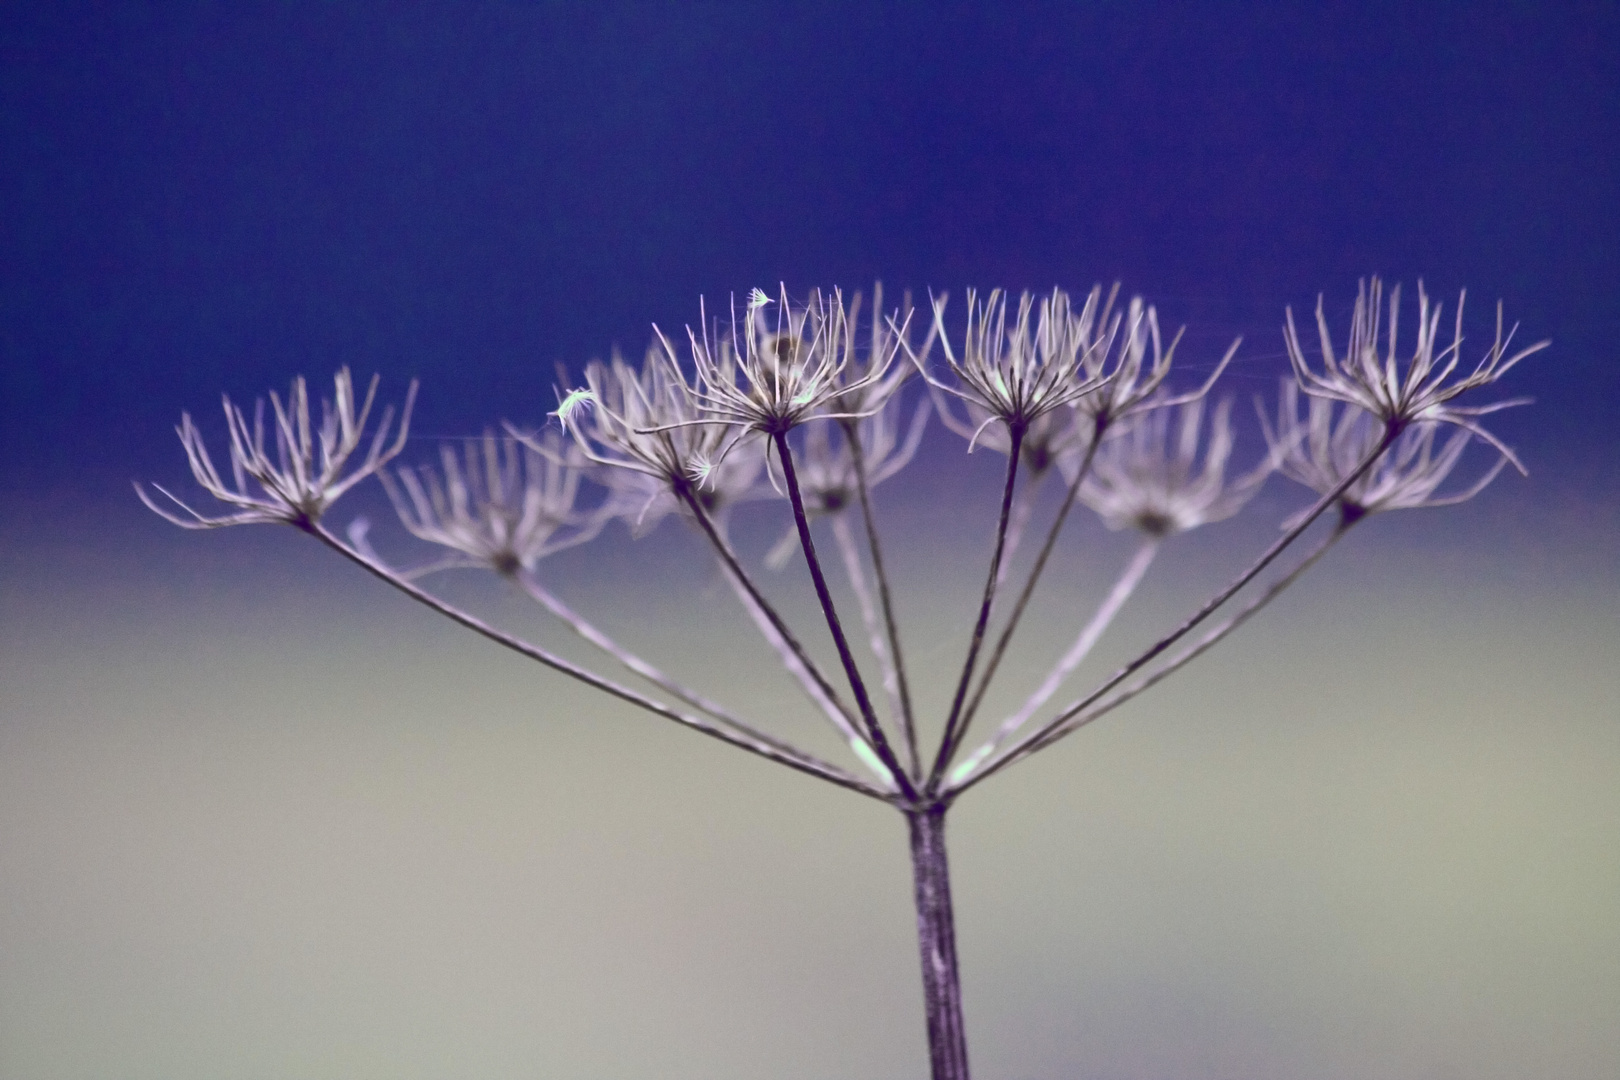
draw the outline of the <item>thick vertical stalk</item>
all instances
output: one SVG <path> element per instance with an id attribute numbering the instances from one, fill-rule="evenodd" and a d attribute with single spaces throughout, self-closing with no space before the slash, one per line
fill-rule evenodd
<path id="1" fill-rule="evenodd" d="M 906 811 L 909 828 L 932 1080 L 968 1080 L 969 1073 L 945 838 L 945 806 L 935 805 Z"/>

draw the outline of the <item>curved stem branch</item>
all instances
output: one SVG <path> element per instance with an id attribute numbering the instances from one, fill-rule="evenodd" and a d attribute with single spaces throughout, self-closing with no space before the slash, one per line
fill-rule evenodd
<path id="1" fill-rule="evenodd" d="M 1024 484 L 1015 497 L 997 585 L 998 592 L 1004 587 L 1015 557 L 1038 502 L 1044 479 L 1049 469 L 1040 471 L 1031 468 L 1026 471 Z"/>
<path id="2" fill-rule="evenodd" d="M 966 731 L 969 719 L 962 709 L 983 641 L 999 578 L 1025 428 L 1018 425 L 1009 427 L 1010 444 L 1007 469 L 993 553 L 980 607 L 967 654 L 944 729 L 943 737 L 931 769 L 927 784 L 930 793 L 936 792 L 950 762 Z"/>
<path id="3" fill-rule="evenodd" d="M 715 549 L 726 571 L 735 584 L 745 592 L 751 602 L 750 610 L 757 610 L 769 624 L 780 641 L 780 647 L 791 653 L 822 695 L 844 716 L 850 716 L 835 689 L 816 665 L 776 610 L 761 593 L 689 486 L 676 488 L 675 494 L 682 499 Z"/>
<path id="4" fill-rule="evenodd" d="M 719 558 L 719 568 L 760 634 L 776 653 L 785 670 L 799 683 L 801 689 L 849 746 L 858 759 L 887 785 L 891 783 L 886 769 L 841 703 L 828 696 L 822 685 L 780 635 L 770 617 L 724 559 Z"/>
<path id="5" fill-rule="evenodd" d="M 894 605 L 886 572 L 871 502 L 864 453 L 859 437 L 858 425 L 847 424 L 844 431 L 851 452 L 868 549 L 871 555 L 893 670 L 902 738 L 905 743 L 911 775 L 921 778 L 920 752 Z"/>
<path id="6" fill-rule="evenodd" d="M 1092 435 L 1075 477 L 1068 489 L 1020 594 L 996 643 L 968 708 L 966 723 L 971 721 L 983 699 L 1026 609 L 1066 520 L 1076 500 L 1081 484 L 1088 473 L 1101 438 L 1102 425 L 1094 425 Z"/>
<path id="7" fill-rule="evenodd" d="M 901 722 L 902 712 L 897 673 L 889 649 L 879 609 L 866 575 L 858 542 L 846 516 L 840 512 L 831 516 L 830 523 L 850 586 L 857 599 L 871 650 L 879 665 L 891 716 L 897 722 Z"/>
<path id="8" fill-rule="evenodd" d="M 795 747 L 762 731 L 710 699 L 676 681 L 661 670 L 625 648 L 581 616 L 547 589 L 528 570 L 520 570 L 515 579 L 527 594 L 564 622 L 580 637 L 612 657 L 628 670 L 658 686 L 679 700 L 712 716 L 750 739 L 785 752 L 800 753 Z"/>
<path id="9" fill-rule="evenodd" d="M 1359 463 L 1273 544 L 1246 570 L 1211 598 L 1181 624 L 1111 676 L 1087 696 L 1074 703 L 1038 730 L 1024 738 L 1009 752 L 962 785 L 962 789 L 986 779 L 1012 762 L 1028 756 L 1036 745 L 1049 745 L 1049 738 L 1069 721 L 1091 707 L 1131 676 L 1168 650 L 1264 570 L 1381 457 L 1402 430 L 1397 425 L 1388 425 L 1379 441 Z"/>
<path id="10" fill-rule="evenodd" d="M 761 742 L 702 717 L 686 714 L 595 674 L 563 658 L 505 632 L 429 594 L 383 565 L 351 548 L 316 522 L 301 527 L 316 539 L 386 583 L 428 607 L 488 639 L 621 700 L 768 759 L 888 803 L 893 796 L 858 777 L 806 753 Z"/>
<path id="11" fill-rule="evenodd" d="M 1074 716 L 1060 727 L 1036 742 L 1015 751 L 1018 757 L 1027 757 L 1117 708 L 1158 683 L 1207 651 L 1277 597 L 1317 562 L 1348 530 L 1353 521 L 1345 519 L 1325 538 L 1290 572 L 1272 584 L 1260 595 L 1254 598 L 1237 613 L 1206 633 L 1197 643 L 1180 653 L 1161 668 L 1138 680 L 1084 712 Z"/>
<path id="12" fill-rule="evenodd" d="M 1158 552 L 1161 540 L 1150 537 L 1144 540 L 1104 600 L 1084 627 L 1067 653 L 1055 664 L 1042 683 L 1017 711 L 1003 720 L 994 737 L 951 770 L 951 781 L 956 782 L 970 775 L 977 766 L 989 758 L 1010 738 L 1050 699 L 1095 646 L 1139 584 Z"/>
<path id="13" fill-rule="evenodd" d="M 893 773 L 896 785 L 908 800 L 915 800 L 916 791 L 911 779 L 896 757 L 880 724 L 844 632 L 814 546 L 786 432 L 775 432 L 772 436 L 782 466 L 784 483 L 789 495 L 801 543 L 819 602 L 873 749 L 886 767 Z"/>

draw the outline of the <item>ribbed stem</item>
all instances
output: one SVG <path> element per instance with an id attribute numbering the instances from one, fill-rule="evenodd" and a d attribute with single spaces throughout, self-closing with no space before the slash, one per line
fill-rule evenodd
<path id="1" fill-rule="evenodd" d="M 939 805 L 907 811 L 914 879 L 916 908 L 932 1080 L 968 1080 L 969 1072 L 945 837 L 945 806 Z"/>

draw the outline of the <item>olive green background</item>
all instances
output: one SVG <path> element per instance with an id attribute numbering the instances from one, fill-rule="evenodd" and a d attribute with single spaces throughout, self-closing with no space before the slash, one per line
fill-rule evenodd
<path id="1" fill-rule="evenodd" d="M 113 532 L 18 525 L 6 537 L 0 635 L 0 1077 L 87 1078 L 921 1077 L 926 1066 L 903 825 L 894 812 L 608 702 L 413 607 L 286 528 L 183 535 L 133 509 L 107 511 Z M 950 833 L 971 1051 L 983 1077 L 1609 1077 L 1620 1067 L 1620 605 L 1612 511 L 1563 503 L 1508 480 L 1468 508 L 1375 518 L 1263 618 L 1175 681 L 962 800 Z M 634 544 L 617 532 L 545 566 L 548 581 L 629 642 L 778 729 L 836 753 L 770 663 L 693 541 L 674 521 Z M 938 715 L 985 558 L 995 459 L 976 455 L 969 486 L 926 474 L 889 494 L 888 520 L 917 684 Z M 1266 494 L 1252 524 L 1217 526 L 1169 551 L 1095 671 L 1172 620 L 1259 545 L 1291 494 Z M 1083 520 L 1063 550 L 1008 678 L 1028 682 L 1125 558 L 1124 541 Z M 539 639 L 572 648 L 516 597 L 471 576 L 440 581 L 447 593 Z M 781 506 L 763 505 L 738 518 L 744 549 L 758 554 L 782 524 Z M 818 648 L 824 643 L 791 572 L 770 580 Z"/>

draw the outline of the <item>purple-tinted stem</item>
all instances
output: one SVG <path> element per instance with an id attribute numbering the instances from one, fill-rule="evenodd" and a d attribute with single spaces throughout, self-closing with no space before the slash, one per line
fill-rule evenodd
<path id="1" fill-rule="evenodd" d="M 851 451 L 865 531 L 872 560 L 897 688 L 902 735 L 906 745 L 909 763 L 913 776 L 921 777 L 921 767 L 916 729 L 892 597 L 884 563 L 869 492 L 863 451 L 859 438 L 858 424 L 848 423 L 844 429 Z"/>
<path id="2" fill-rule="evenodd" d="M 808 520 L 785 432 L 777 432 L 772 436 L 783 470 L 784 484 L 788 491 L 801 544 L 818 598 L 875 753 L 893 775 L 896 786 L 907 800 L 915 799 L 916 790 L 907 772 L 896 757 L 877 716 L 845 635 L 811 537 Z"/>
<path id="3" fill-rule="evenodd" d="M 993 554 L 976 623 L 941 741 L 927 784 L 928 793 L 936 791 L 966 730 L 963 708 L 968 688 L 972 680 L 978 655 L 982 645 L 998 582 L 1025 429 L 1024 425 L 1011 425 L 1008 464 Z"/>
<path id="4" fill-rule="evenodd" d="M 1083 459 L 1059 509 L 1021 592 L 992 651 L 973 697 L 964 712 L 963 725 L 971 723 L 992 679 L 995 674 L 1055 546 L 1056 541 L 1076 500 L 1081 484 L 1088 473 L 1102 436 L 1103 426 L 1097 423 Z"/>
<path id="5" fill-rule="evenodd" d="M 1333 488 L 1324 494 L 1298 522 L 1275 541 L 1252 565 L 1173 630 L 1116 672 L 1098 687 L 1021 741 L 1013 749 L 951 792 L 952 797 L 981 782 L 1010 764 L 1027 756 L 1033 747 L 1051 745 L 1052 736 L 1072 718 L 1082 713 L 1193 630 L 1268 566 L 1382 457 L 1403 429 L 1399 424 L 1387 421 L 1384 435 L 1360 463 Z"/>
<path id="6" fill-rule="evenodd" d="M 936 804 L 925 808 L 906 811 L 914 876 L 916 908 L 932 1080 L 968 1080 L 969 1072 L 945 837 L 945 804 Z"/>

